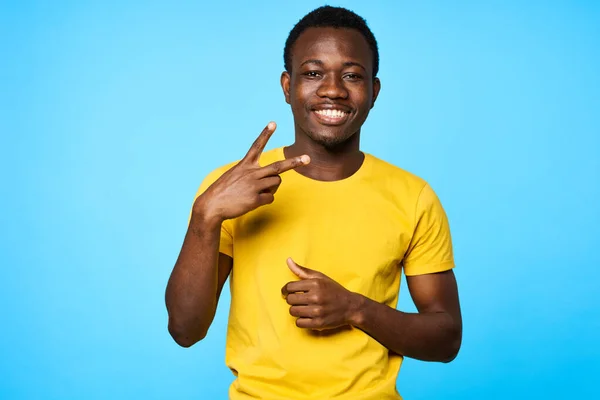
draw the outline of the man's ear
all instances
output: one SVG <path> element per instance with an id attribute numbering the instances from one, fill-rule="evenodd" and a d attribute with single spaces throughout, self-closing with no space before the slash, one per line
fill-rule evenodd
<path id="1" fill-rule="evenodd" d="M 380 78 L 375 77 L 373 81 L 373 96 L 371 105 L 371 109 L 374 107 L 375 103 L 381 88 L 381 83 L 379 79 Z"/>
<path id="2" fill-rule="evenodd" d="M 281 76 L 281 80 L 280 78 L 282 88 L 284 93 L 286 103 L 290 104 L 290 82 L 291 78 L 288 72 L 284 71 Z"/>

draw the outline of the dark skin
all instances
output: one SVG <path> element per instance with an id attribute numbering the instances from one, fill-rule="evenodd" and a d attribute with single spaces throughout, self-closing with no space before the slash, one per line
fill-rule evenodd
<path id="1" fill-rule="evenodd" d="M 372 78 L 372 54 L 361 34 L 357 31 L 328 28 L 313 28 L 307 30 L 299 37 L 292 50 L 292 67 L 290 72 L 283 72 L 281 82 L 286 102 L 291 105 L 295 123 L 295 143 L 285 149 L 286 158 L 302 154 L 311 155 L 311 166 L 297 169 L 302 174 L 316 180 L 332 181 L 347 178 L 359 169 L 364 159 L 364 154 L 359 150 L 360 136 L 360 129 L 374 105 L 380 89 L 380 82 L 378 78 Z M 348 117 L 342 121 L 319 121 L 314 110 L 326 107 L 331 107 L 348 112 Z M 360 45 L 355 44 L 356 39 Z"/>
<path id="2" fill-rule="evenodd" d="M 375 103 L 380 89 L 380 81 L 373 77 L 372 54 L 367 42 L 357 30 L 311 27 L 299 37 L 292 50 L 292 70 L 282 74 L 281 82 L 286 101 L 291 105 L 295 123 L 295 143 L 283 150 L 287 160 L 297 160 L 288 168 L 294 168 L 300 173 L 315 180 L 332 181 L 347 178 L 359 169 L 365 157 L 359 148 L 361 127 Z M 452 271 L 407 277 L 409 290 L 418 312 L 405 313 L 352 292 L 322 273 L 298 265 L 291 259 L 287 259 L 288 267 L 299 279 L 285 284 L 281 290 L 299 329 L 328 330 L 350 326 L 360 329 L 393 352 L 420 360 L 448 362 L 455 358 L 461 344 L 462 324 L 456 280 Z M 231 270 L 233 259 L 218 252 L 219 230 L 222 221 L 245 210 L 249 211 L 261 205 L 259 201 L 247 201 L 245 207 L 232 206 L 241 197 L 255 198 L 266 189 L 258 189 L 255 180 L 246 186 L 237 184 L 241 179 L 226 178 L 221 183 L 217 182 L 195 201 L 189 230 L 167 289 L 167 306 L 169 310 L 169 329 L 178 344 L 188 346 L 203 338 L 212 321 L 221 289 Z M 263 184 L 272 196 L 278 186 L 275 176 L 284 171 L 277 169 L 263 174 L 272 186 Z M 254 168 L 237 172 L 242 176 L 257 177 Z M 255 157 L 263 150 L 263 145 L 256 147 Z M 310 164 L 300 159 L 304 155 L 310 156 Z M 329 110 L 336 110 L 334 117 Z"/>

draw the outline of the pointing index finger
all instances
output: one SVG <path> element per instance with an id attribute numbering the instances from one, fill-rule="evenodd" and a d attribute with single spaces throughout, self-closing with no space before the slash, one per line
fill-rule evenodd
<path id="1" fill-rule="evenodd" d="M 272 135 L 276 128 L 276 122 L 271 121 L 263 130 L 256 140 L 254 142 L 246 155 L 245 159 L 252 161 L 258 162 L 259 158 L 265 147 L 269 139 Z"/>
<path id="2" fill-rule="evenodd" d="M 310 163 L 310 157 L 307 155 L 301 155 L 303 156 L 294 157 L 279 161 L 277 161 L 262 168 L 260 172 L 261 177 L 277 175 L 281 174 L 286 171 L 300 167 L 306 165 Z"/>

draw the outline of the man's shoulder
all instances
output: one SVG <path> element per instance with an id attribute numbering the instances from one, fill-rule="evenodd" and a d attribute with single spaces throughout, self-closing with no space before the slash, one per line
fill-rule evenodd
<path id="1" fill-rule="evenodd" d="M 373 178 L 379 179 L 397 184 L 407 185 L 417 189 L 421 189 L 428 184 L 424 179 L 419 176 L 392 163 L 368 153 L 366 153 L 371 160 L 372 166 L 371 171 Z"/>

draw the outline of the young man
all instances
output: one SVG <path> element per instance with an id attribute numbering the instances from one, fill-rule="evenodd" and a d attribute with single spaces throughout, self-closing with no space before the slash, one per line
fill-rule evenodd
<path id="1" fill-rule="evenodd" d="M 422 360 L 448 362 L 455 357 L 460 347 L 462 326 L 449 228 L 444 210 L 431 188 L 422 179 L 359 150 L 360 130 L 376 100 L 381 85 L 377 75 L 379 58 L 376 40 L 362 18 L 343 8 L 323 7 L 308 14 L 292 29 L 284 49 L 285 70 L 280 79 L 287 103 L 291 104 L 295 125 L 295 142 L 290 146 L 262 152 L 276 125 L 270 122 L 242 160 L 211 172 L 201 185 L 193 207 L 187 234 L 167 287 L 166 298 L 170 333 L 178 344 L 187 347 L 204 338 L 213 319 L 223 284 L 230 276 L 231 306 L 227 336 L 226 361 L 236 378 L 229 390 L 230 399 L 400 399 L 395 383 L 404 356 Z M 396 310 L 402 268 L 418 313 L 406 313 Z"/>

